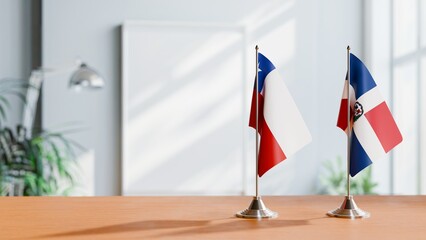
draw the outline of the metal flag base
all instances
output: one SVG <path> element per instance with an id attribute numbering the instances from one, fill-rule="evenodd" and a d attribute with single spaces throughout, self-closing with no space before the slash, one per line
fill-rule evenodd
<path id="1" fill-rule="evenodd" d="M 338 208 L 334 210 L 328 212 L 327 215 L 332 217 L 347 218 L 355 219 L 356 218 L 367 218 L 371 215 L 369 213 L 364 211 L 357 207 L 352 195 L 348 195 L 350 196 L 345 196 L 345 198 L 340 208 Z"/>
<path id="2" fill-rule="evenodd" d="M 261 199 L 261 197 L 253 197 L 253 199 L 249 207 L 246 209 L 242 211 L 237 213 L 236 216 L 242 218 L 254 218 L 258 219 L 265 218 L 276 218 L 278 215 L 278 213 L 272 211 L 267 208 Z"/>

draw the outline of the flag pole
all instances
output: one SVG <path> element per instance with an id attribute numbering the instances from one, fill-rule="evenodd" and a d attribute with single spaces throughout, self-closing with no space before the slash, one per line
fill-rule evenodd
<path id="1" fill-rule="evenodd" d="M 348 83 L 347 92 L 348 99 L 347 106 L 347 127 L 348 131 L 347 136 L 347 195 L 349 198 L 350 194 L 350 158 L 351 138 L 351 114 L 350 85 L 351 81 L 350 76 L 350 47 L 348 44 L 347 49 L 347 78 L 348 80 L 347 85 Z"/>
<path id="2" fill-rule="evenodd" d="M 252 200 L 248 208 L 242 211 L 237 212 L 236 216 L 242 218 L 254 218 L 258 219 L 267 218 L 274 218 L 278 216 L 277 212 L 272 211 L 266 207 L 261 198 L 259 194 L 259 185 L 258 187 L 259 179 L 258 169 L 259 167 L 259 131 L 258 133 L 259 125 L 259 104 L 258 97 L 259 93 L 258 88 L 258 66 L 259 68 L 258 52 L 259 48 L 257 44 L 255 47 L 256 54 L 255 75 L 255 87 L 254 91 L 256 104 L 256 133 L 255 131 L 256 137 L 256 146 L 255 144 L 256 149 L 255 154 L 256 152 L 256 178 L 255 195 Z"/>
<path id="3" fill-rule="evenodd" d="M 371 215 L 369 213 L 364 211 L 358 207 L 354 200 L 352 195 L 350 195 L 350 168 L 351 156 L 350 158 L 351 152 L 351 136 L 352 132 L 351 125 L 351 99 L 350 92 L 351 84 L 350 86 L 351 81 L 350 62 L 350 46 L 347 46 L 347 97 L 348 101 L 347 106 L 347 130 L 348 128 L 347 137 L 347 194 L 343 202 L 340 207 L 334 210 L 327 212 L 327 215 L 331 217 L 348 218 L 354 219 L 359 218 L 367 218 Z"/>
<path id="4" fill-rule="evenodd" d="M 255 95 L 256 99 L 256 145 L 255 143 L 256 151 L 256 170 L 255 174 L 256 178 L 256 198 L 259 198 L 259 189 L 258 185 L 259 177 L 258 171 L 259 163 L 259 131 L 258 133 L 259 125 L 259 107 L 258 94 Z M 256 54 L 256 63 L 255 65 L 256 69 L 255 80 L 255 84 L 256 94 L 258 91 L 258 63 L 259 65 L 258 56 L 258 49 L 259 49 L 258 45 L 255 46 Z"/>

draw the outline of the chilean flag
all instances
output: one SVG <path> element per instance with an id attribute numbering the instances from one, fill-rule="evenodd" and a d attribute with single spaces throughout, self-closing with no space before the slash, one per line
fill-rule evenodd
<path id="1" fill-rule="evenodd" d="M 352 133 L 350 149 L 350 174 L 352 177 L 375 161 L 384 157 L 389 151 L 402 142 L 402 136 L 383 97 L 382 97 L 374 80 L 365 65 L 354 55 L 350 54 L 350 95 L 351 115 L 350 113 Z M 348 98 L 347 94 L 348 82 L 346 79 L 338 119 L 337 126 L 348 133 L 348 121 L 347 110 Z"/>
<path id="2" fill-rule="evenodd" d="M 256 93 L 258 96 L 258 132 L 260 135 L 260 141 L 258 171 L 258 175 L 261 176 L 273 167 L 300 149 L 311 141 L 311 135 L 299 111 L 284 82 L 273 64 L 263 55 L 259 52 L 258 57 L 258 89 L 254 89 L 253 93 L 249 123 L 249 126 L 256 128 Z"/>

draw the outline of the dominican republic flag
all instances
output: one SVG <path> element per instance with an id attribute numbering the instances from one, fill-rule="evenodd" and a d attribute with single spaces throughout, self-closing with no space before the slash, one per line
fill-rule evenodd
<path id="1" fill-rule="evenodd" d="M 350 174 L 352 177 L 368 166 L 374 161 L 382 158 L 392 149 L 402 141 L 402 136 L 383 97 L 382 97 L 374 80 L 365 65 L 354 55 L 350 53 L 350 98 L 351 112 L 350 116 L 351 120 L 352 133 L 350 149 Z M 346 78 L 338 119 L 337 126 L 348 133 L 348 120 L 347 111 L 348 97 L 347 95 L 348 81 Z"/>
<path id="2" fill-rule="evenodd" d="M 273 167 L 300 149 L 311 141 L 311 135 L 298 109 L 285 84 L 275 67 L 265 56 L 260 53 L 258 55 L 258 89 L 254 89 L 252 99 L 249 126 L 256 128 L 256 94 L 258 94 L 258 132 L 260 135 L 260 142 L 258 170 L 258 175 L 261 176 Z"/>

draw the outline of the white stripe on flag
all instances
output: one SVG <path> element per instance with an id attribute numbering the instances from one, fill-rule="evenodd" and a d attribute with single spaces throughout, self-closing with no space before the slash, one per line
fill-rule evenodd
<path id="1" fill-rule="evenodd" d="M 384 99 L 381 94 L 377 86 L 360 96 L 357 101 L 363 106 L 364 113 L 366 113 L 381 103 L 384 102 Z"/>
<path id="2" fill-rule="evenodd" d="M 350 87 L 350 94 L 351 98 L 350 100 L 351 108 L 353 108 L 355 104 L 356 101 L 354 88 L 351 86 Z"/>
<path id="3" fill-rule="evenodd" d="M 279 75 L 277 70 L 273 70 L 266 76 L 264 89 L 265 93 L 264 108 L 264 118 L 276 140 L 281 147 L 285 155 L 288 157 L 293 154 L 311 141 L 311 135 L 289 91 L 281 77 Z"/>
<path id="4" fill-rule="evenodd" d="M 351 98 L 350 101 L 350 105 L 353 110 L 354 105 L 356 101 L 355 96 L 355 92 L 353 87 L 351 85 L 349 90 Z M 349 97 L 347 95 L 348 80 L 345 80 L 344 90 L 342 95 L 342 99 L 346 99 Z M 345 130 L 344 130 L 347 135 L 348 133 L 348 128 L 347 126 Z M 347 110 L 347 107 L 346 108 Z"/>
<path id="5" fill-rule="evenodd" d="M 346 99 L 348 98 L 347 93 L 348 80 L 345 80 L 344 88 L 342 96 L 342 99 Z M 355 92 L 353 87 L 351 85 L 350 90 L 351 100 L 351 104 L 353 104 L 355 103 Z M 352 106 L 354 105 L 350 105 Z"/>
<path id="6" fill-rule="evenodd" d="M 347 99 L 348 97 L 347 90 L 348 82 L 349 81 L 345 80 L 344 85 L 344 89 L 342 95 L 342 99 Z"/>
<path id="7" fill-rule="evenodd" d="M 383 158 L 386 154 L 377 136 L 366 117 L 363 114 L 354 124 L 354 132 L 360 143 L 363 148 L 372 161 L 374 161 Z"/>

